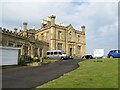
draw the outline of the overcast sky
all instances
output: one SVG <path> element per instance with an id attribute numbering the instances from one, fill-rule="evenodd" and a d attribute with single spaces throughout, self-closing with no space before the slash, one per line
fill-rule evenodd
<path id="1" fill-rule="evenodd" d="M 86 48 L 87 54 L 93 54 L 93 50 L 96 49 L 104 49 L 105 51 L 105 55 L 107 54 L 109 50 L 114 49 L 118 49 L 118 4 L 117 0 L 102 0 L 98 1 L 92 0 L 77 0 L 73 2 L 73 0 L 67 0 L 55 2 L 55 0 L 41 0 L 41 2 L 37 0 L 12 0 L 2 0 L 0 3 L 0 13 L 1 11 L 0 18 L 1 22 L 0 23 L 1 26 L 7 28 L 11 30 L 16 27 L 16 28 L 20 28 L 18 27 L 23 24 L 24 21 L 28 22 L 28 28 L 32 28 L 34 24 L 37 30 L 38 29 L 39 29 L 41 25 L 41 20 L 46 18 L 51 15 L 55 15 L 56 17 L 56 22 L 57 24 L 61 23 L 65 23 L 63 24 L 66 25 L 72 24 L 75 29 L 80 30 L 81 30 L 81 26 L 84 25 L 86 26 Z"/>

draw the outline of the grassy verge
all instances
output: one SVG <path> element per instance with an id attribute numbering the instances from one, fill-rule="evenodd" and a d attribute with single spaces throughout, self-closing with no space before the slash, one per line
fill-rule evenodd
<path id="1" fill-rule="evenodd" d="M 80 65 L 81 66 L 77 69 L 71 72 L 66 74 L 55 80 L 51 81 L 50 82 L 45 84 L 41 86 L 36 87 L 39 88 L 118 88 L 118 59 L 105 59 L 105 61 L 103 62 L 94 62 L 94 60 L 92 60 L 84 61 L 79 63 Z"/>
<path id="2" fill-rule="evenodd" d="M 53 63 L 59 60 L 49 59 L 43 59 L 43 63 Z"/>

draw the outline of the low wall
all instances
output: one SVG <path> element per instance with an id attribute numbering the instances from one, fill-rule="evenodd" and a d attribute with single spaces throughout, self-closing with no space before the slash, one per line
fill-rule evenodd
<path id="1" fill-rule="evenodd" d="M 5 65 L 17 65 L 18 63 L 18 52 L 20 48 L 8 47 L 6 47 L 0 46 L 0 66 Z"/>

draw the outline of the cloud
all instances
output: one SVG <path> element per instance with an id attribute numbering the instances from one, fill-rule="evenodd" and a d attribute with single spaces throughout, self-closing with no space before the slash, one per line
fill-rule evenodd
<path id="1" fill-rule="evenodd" d="M 117 48 L 118 42 L 117 43 L 118 37 L 118 27 L 117 23 L 118 19 L 118 12 L 117 8 L 118 4 L 117 2 L 90 2 L 90 0 L 86 0 L 89 2 L 71 2 L 73 0 L 70 0 L 70 2 L 68 0 L 65 2 L 3 2 L 2 5 L 2 21 L 3 27 L 6 27 L 12 29 L 15 27 L 19 27 L 24 21 L 27 21 L 28 23 L 28 27 L 31 28 L 34 24 L 38 30 L 39 27 L 40 29 L 41 21 L 42 19 L 46 19 L 47 17 L 48 16 L 53 14 L 56 15 L 56 23 L 58 24 L 62 22 L 66 25 L 71 24 L 78 30 L 81 30 L 81 26 L 84 25 L 86 26 L 86 41 L 87 53 L 92 54 L 94 49 L 97 48 L 102 48 L 108 51 L 111 49 Z"/>

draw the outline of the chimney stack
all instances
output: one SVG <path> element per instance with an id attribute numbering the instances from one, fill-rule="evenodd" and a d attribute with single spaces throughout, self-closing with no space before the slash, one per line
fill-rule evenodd
<path id="1" fill-rule="evenodd" d="M 23 30 L 26 31 L 27 31 L 27 22 L 24 22 L 23 25 Z"/>
<path id="2" fill-rule="evenodd" d="M 14 28 L 14 32 L 17 33 L 17 28 Z"/>
<path id="3" fill-rule="evenodd" d="M 50 15 L 51 21 L 51 26 L 55 26 L 55 20 L 56 16 L 52 15 L 51 17 Z"/>
<path id="4" fill-rule="evenodd" d="M 51 21 L 51 19 L 48 15 L 47 20 L 47 21 Z"/>
<path id="5" fill-rule="evenodd" d="M 83 34 L 84 32 L 85 34 L 85 26 L 81 26 Z"/>

